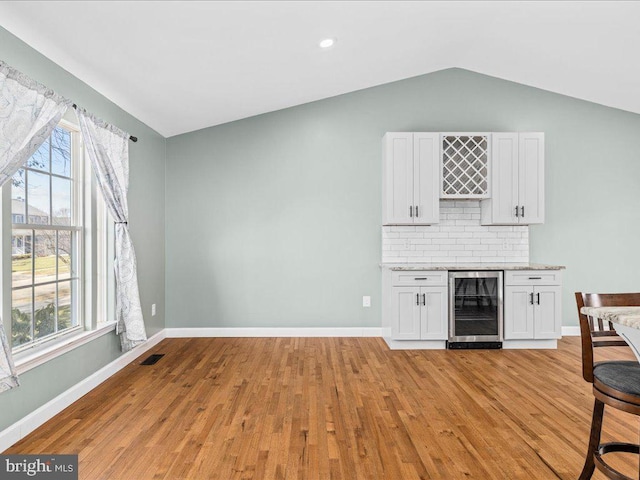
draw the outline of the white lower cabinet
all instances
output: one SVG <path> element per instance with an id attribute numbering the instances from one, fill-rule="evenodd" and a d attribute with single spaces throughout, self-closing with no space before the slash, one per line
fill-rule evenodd
<path id="1" fill-rule="evenodd" d="M 504 305 L 504 340 L 517 340 L 532 339 L 537 340 L 561 338 L 561 300 L 562 292 L 560 270 L 551 272 L 547 271 L 527 271 L 505 272 Z"/>
<path id="2" fill-rule="evenodd" d="M 400 287 L 392 287 L 391 310 L 391 334 L 393 340 L 446 340 L 448 336 L 447 323 L 448 311 L 447 307 L 448 295 L 446 286 L 430 286 L 426 287 L 412 286 L 402 286 Z"/>

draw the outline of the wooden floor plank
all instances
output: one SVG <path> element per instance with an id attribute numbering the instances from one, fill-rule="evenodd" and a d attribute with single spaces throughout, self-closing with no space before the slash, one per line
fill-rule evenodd
<path id="1" fill-rule="evenodd" d="M 78 453 L 80 479 L 138 480 L 261 479 L 323 480 L 328 479 L 576 479 L 581 469 L 586 449 L 593 397 L 590 386 L 581 379 L 579 338 L 571 337 L 560 340 L 558 350 L 390 351 L 380 338 L 201 338 L 164 340 L 150 352 L 166 354 L 156 365 L 142 366 L 139 358 L 4 453 Z M 636 441 L 639 421 L 636 416 L 606 410 L 603 440 Z M 627 456 L 614 462 L 629 475 L 637 475 L 636 460 Z M 617 356 L 633 358 L 628 349 L 614 349 Z"/>

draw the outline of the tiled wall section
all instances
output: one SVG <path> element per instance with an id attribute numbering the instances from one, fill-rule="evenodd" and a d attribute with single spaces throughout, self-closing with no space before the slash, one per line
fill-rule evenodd
<path id="1" fill-rule="evenodd" d="M 480 226 L 480 201 L 440 201 L 440 221 L 439 225 L 423 226 L 382 226 L 382 262 L 391 262 L 484 263 L 501 262 L 529 262 L 529 226 Z"/>

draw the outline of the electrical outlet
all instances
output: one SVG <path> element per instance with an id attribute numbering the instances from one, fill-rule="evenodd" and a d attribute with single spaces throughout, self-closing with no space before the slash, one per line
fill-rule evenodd
<path id="1" fill-rule="evenodd" d="M 363 307 L 367 307 L 365 308 L 371 307 L 371 297 L 369 296 L 363 296 L 362 301 Z"/>
<path id="2" fill-rule="evenodd" d="M 152 304 L 151 309 L 151 315 L 154 316 L 156 315 L 156 304 Z"/>

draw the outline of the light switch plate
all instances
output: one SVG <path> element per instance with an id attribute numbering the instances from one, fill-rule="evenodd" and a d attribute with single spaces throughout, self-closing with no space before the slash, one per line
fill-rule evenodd
<path id="1" fill-rule="evenodd" d="M 369 296 L 363 296 L 362 302 L 363 306 L 364 307 L 370 307 L 371 305 L 371 297 Z"/>

